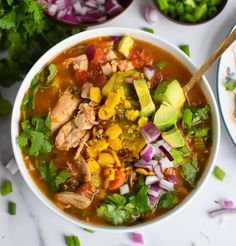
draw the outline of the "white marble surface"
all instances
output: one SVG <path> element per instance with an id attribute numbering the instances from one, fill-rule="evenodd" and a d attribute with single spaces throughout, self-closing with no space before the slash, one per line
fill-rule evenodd
<path id="1" fill-rule="evenodd" d="M 82 246 L 95 246 L 99 245 L 110 246 L 124 246 L 133 245 L 126 234 L 97 232 L 93 234 L 88 233 L 60 218 L 47 209 L 32 193 L 26 185 L 20 173 L 13 176 L 4 168 L 4 164 L 12 157 L 12 152 L 10 142 L 10 117 L 4 118 L 0 118 L 0 181 L 7 177 L 13 182 L 14 192 L 4 198 L 0 195 L 0 246 L 16 246 L 20 245 L 31 246 L 61 246 L 65 245 L 63 236 L 72 234 L 77 235 L 80 239 Z M 153 228 L 142 231 L 145 238 L 145 245 L 152 246 L 163 246 L 176 245 L 187 246 L 191 245 L 206 246 L 219 246 L 223 245 L 232 246 L 236 245 L 236 215 L 221 218 L 211 219 L 207 216 L 207 211 L 216 207 L 214 200 L 230 198 L 236 201 L 236 191 L 235 193 L 236 181 L 235 177 L 236 171 L 236 166 L 235 159 L 236 155 L 235 148 L 226 132 L 225 127 L 221 121 L 222 136 L 217 160 L 217 164 L 223 167 L 227 174 L 223 183 L 219 181 L 212 175 L 200 194 L 192 201 L 189 206 L 171 219 Z M 228 0 L 227 6 L 221 14 L 216 19 L 203 25 L 189 27 L 175 24 L 171 22 L 159 15 L 157 24 L 150 26 L 155 29 L 155 34 L 177 45 L 184 43 L 190 44 L 191 50 L 191 57 L 198 67 L 216 47 L 219 42 L 227 35 L 231 28 L 236 22 L 236 0 Z M 137 28 L 141 28 L 149 26 L 142 17 L 141 12 L 141 7 L 145 1 L 141 0 L 134 0 L 133 4 L 123 15 L 111 22 L 102 26 L 123 26 Z M 216 65 L 209 70 L 206 75 L 214 91 L 216 87 Z M 7 210 L 7 203 L 10 199 L 17 203 L 17 216 L 12 216 L 8 215 Z M 5 91 L 4 89 L 4 93 L 13 103 L 19 84 L 18 84 Z"/>

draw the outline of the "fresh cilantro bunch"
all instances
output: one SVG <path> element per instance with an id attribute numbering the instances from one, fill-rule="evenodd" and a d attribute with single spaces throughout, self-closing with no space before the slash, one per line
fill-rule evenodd
<path id="1" fill-rule="evenodd" d="M 5 52 L 0 57 L 0 85 L 5 86 L 9 86 L 18 81 L 22 80 L 24 76 L 30 68 L 42 54 L 55 44 L 65 38 L 82 30 L 81 28 L 75 27 L 58 22 L 44 14 L 43 9 L 45 6 L 40 5 L 36 0 L 0 0 L 0 53 Z M 11 112 L 8 108 L 7 113 Z M 2 106 L 0 103 L 0 109 Z"/>

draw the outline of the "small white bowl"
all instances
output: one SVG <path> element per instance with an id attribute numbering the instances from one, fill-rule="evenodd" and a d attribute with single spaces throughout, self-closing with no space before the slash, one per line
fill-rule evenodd
<path id="1" fill-rule="evenodd" d="M 162 48 L 172 54 L 179 60 L 193 73 L 197 70 L 190 58 L 172 44 L 164 40 L 146 32 L 140 30 L 125 28 L 117 28 L 101 28 L 83 32 L 70 37 L 62 41 L 53 47 L 42 56 L 33 66 L 24 79 L 16 97 L 12 113 L 11 130 L 11 136 L 13 149 L 16 161 L 24 180 L 36 196 L 50 209 L 63 218 L 79 226 L 89 228 L 95 230 L 124 232 L 137 230 L 141 230 L 142 228 L 155 225 L 171 217 L 185 207 L 195 197 L 206 182 L 207 179 L 212 172 L 218 151 L 220 135 L 220 125 L 218 109 L 213 93 L 205 77 L 202 78 L 201 86 L 207 99 L 212 111 L 212 131 L 213 139 L 211 153 L 208 163 L 198 183 L 197 188 L 190 193 L 181 203 L 163 215 L 157 218 L 147 222 L 132 226 L 96 226 L 77 219 L 67 214 L 54 205 L 52 201 L 50 200 L 42 193 L 33 180 L 28 171 L 22 157 L 21 151 L 16 141 L 19 131 L 18 125 L 20 118 L 20 106 L 25 93 L 28 89 L 35 74 L 39 72 L 43 66 L 64 50 L 84 40 L 90 39 L 101 36 L 114 36 L 127 34 L 131 34 L 136 38 L 153 44 Z"/>

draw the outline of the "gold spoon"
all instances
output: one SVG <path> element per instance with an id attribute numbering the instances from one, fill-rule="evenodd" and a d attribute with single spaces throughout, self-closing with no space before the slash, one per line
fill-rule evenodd
<path id="1" fill-rule="evenodd" d="M 195 73 L 189 81 L 183 88 L 183 90 L 187 99 L 188 99 L 187 94 L 193 87 L 195 84 L 195 83 L 199 81 L 203 75 L 212 64 L 221 56 L 224 52 L 236 39 L 236 28 L 219 46 L 211 55 L 206 61 Z"/>

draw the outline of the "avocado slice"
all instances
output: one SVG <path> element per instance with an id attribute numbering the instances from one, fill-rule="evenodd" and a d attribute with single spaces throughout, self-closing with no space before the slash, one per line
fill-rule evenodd
<path id="1" fill-rule="evenodd" d="M 163 103 L 162 103 L 158 110 L 156 112 L 154 117 L 154 121 L 153 121 L 160 131 L 163 131 L 169 128 L 174 125 L 177 121 L 178 120 L 179 110 L 178 110 L 173 106 L 172 105 L 165 102 Z"/>
<path id="2" fill-rule="evenodd" d="M 118 51 L 122 54 L 127 58 L 129 55 L 130 51 L 132 48 L 134 44 L 134 40 L 131 37 L 131 35 L 125 35 L 121 40 L 118 45 Z"/>
<path id="3" fill-rule="evenodd" d="M 112 76 L 102 89 L 102 95 L 106 97 L 107 97 L 109 92 L 113 91 L 114 93 L 118 88 L 122 87 L 126 87 L 124 86 L 128 83 L 124 83 L 125 78 L 132 75 L 137 74 L 139 74 L 140 73 L 136 70 L 128 70 L 130 71 L 123 72 L 119 71 L 119 72 L 113 74 Z"/>
<path id="4" fill-rule="evenodd" d="M 174 128 L 166 132 L 163 132 L 162 134 L 162 138 L 173 148 L 177 148 L 185 146 L 185 142 L 184 138 L 181 133 L 179 129 L 176 127 L 174 127 Z"/>
<path id="5" fill-rule="evenodd" d="M 183 90 L 181 86 L 177 80 L 171 80 L 169 81 L 165 81 L 163 82 L 159 85 L 157 87 L 154 94 L 154 101 L 158 102 L 156 103 L 161 103 L 166 102 L 173 105 L 174 106 L 178 109 L 180 109 L 183 105 L 185 101 L 185 96 Z"/>
<path id="6" fill-rule="evenodd" d="M 173 165 L 177 165 L 183 162 L 184 160 L 183 154 L 178 150 L 176 149 L 172 149 L 170 152 L 170 153 L 174 159 L 173 161 Z"/>
<path id="7" fill-rule="evenodd" d="M 145 79 L 141 79 L 137 80 L 134 80 L 133 83 L 137 94 L 139 99 L 139 102 L 141 106 L 140 116 L 143 117 L 148 117 L 155 112 L 155 106 L 152 100 L 149 89 L 148 88 Z"/>

